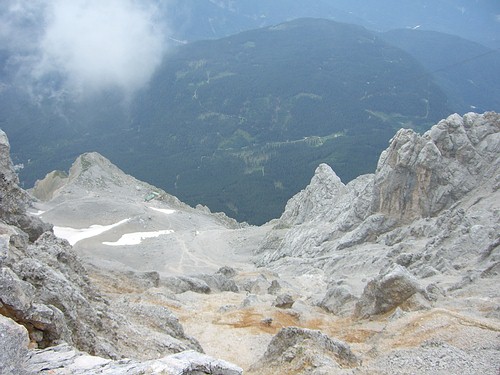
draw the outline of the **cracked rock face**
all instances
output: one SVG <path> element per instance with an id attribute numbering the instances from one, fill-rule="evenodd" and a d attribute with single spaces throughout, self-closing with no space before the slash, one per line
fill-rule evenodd
<path id="1" fill-rule="evenodd" d="M 19 181 L 17 175 L 14 170 L 12 162 L 10 158 L 10 145 L 6 135 L 1 129 L 0 132 L 0 220 L 8 224 L 21 228 L 24 232 L 28 234 L 31 241 L 35 241 L 44 231 L 51 229 L 51 226 L 43 222 L 37 218 L 26 214 L 26 208 L 29 206 L 31 199 L 27 193 L 18 186 Z"/>
<path id="2" fill-rule="evenodd" d="M 376 315 L 385 313 L 395 309 L 421 290 L 418 280 L 403 267 L 399 265 L 394 265 L 391 269 L 384 271 L 376 278 L 370 281 L 366 286 L 360 298 L 355 307 L 354 316 L 360 318 L 367 318 Z"/>
<path id="3" fill-rule="evenodd" d="M 385 235 L 386 244 L 393 245 L 389 238 L 403 231 L 412 233 L 414 237 L 429 237 L 437 234 L 433 221 L 437 221 L 441 226 L 453 225 L 449 216 L 459 214 L 453 211 L 457 204 L 468 199 L 479 200 L 491 194 L 497 194 L 500 162 L 500 114 L 488 113 L 481 115 L 470 113 L 463 117 L 453 115 L 434 126 L 422 136 L 411 130 L 401 130 L 396 134 L 387 150 L 382 153 L 375 174 L 362 176 L 344 185 L 327 165 L 321 165 L 307 188 L 290 199 L 283 214 L 256 252 L 256 263 L 260 266 L 287 263 L 287 259 L 302 258 L 326 270 L 330 261 L 313 261 L 328 255 L 336 258 L 342 255 L 341 250 L 362 244 L 380 242 Z M 490 213 L 484 216 L 495 214 L 493 206 Z M 480 191 L 488 187 L 492 191 Z M 426 228 L 423 220 L 429 220 Z M 480 231 L 481 223 L 475 227 Z"/>
<path id="4" fill-rule="evenodd" d="M 455 114 L 440 122 L 422 136 L 408 129 L 400 130 L 393 139 L 389 148 L 381 155 L 375 175 L 374 186 L 374 199 L 372 203 L 372 210 L 406 220 L 422 217 L 434 216 L 442 210 L 449 207 L 455 202 L 477 186 L 478 182 L 493 175 L 498 169 L 498 157 L 500 150 L 500 120 L 498 114 L 488 113 L 483 115 L 467 114 L 463 118 Z"/>
<path id="5" fill-rule="evenodd" d="M 24 364 L 28 351 L 28 345 L 29 341 L 26 329 L 12 320 L 0 314 L 0 346 L 3 350 L 0 350 L 0 374 L 13 374 L 24 375 L 29 373 L 24 369 Z"/>

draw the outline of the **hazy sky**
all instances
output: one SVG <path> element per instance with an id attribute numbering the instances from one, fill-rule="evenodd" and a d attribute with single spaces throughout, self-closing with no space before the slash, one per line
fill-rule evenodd
<path id="1" fill-rule="evenodd" d="M 1 0 L 0 40 L 9 50 L 11 57 L 9 66 L 19 68 L 19 74 L 36 82 L 45 79 L 55 72 L 63 73 L 62 87 L 76 91 L 93 91 L 111 87 L 118 87 L 128 91 L 133 91 L 146 83 L 160 63 L 166 48 L 166 30 L 159 13 L 152 2 L 145 0 L 51 0 L 32 1 L 17 0 Z"/>

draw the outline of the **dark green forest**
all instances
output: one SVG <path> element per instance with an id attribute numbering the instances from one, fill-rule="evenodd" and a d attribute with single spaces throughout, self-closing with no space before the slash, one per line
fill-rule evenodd
<path id="1" fill-rule="evenodd" d="M 357 26 L 316 19 L 302 19 L 271 27 L 244 32 L 227 38 L 190 43 L 171 50 L 147 87 L 130 99 L 111 90 L 96 97 L 81 100 L 45 98 L 35 105 L 21 92 L 13 88 L 0 93 L 0 126 L 10 136 L 14 161 L 25 165 L 19 175 L 27 188 L 46 173 L 55 169 L 67 170 L 76 156 L 87 151 L 98 151 L 128 173 L 162 188 L 191 205 L 202 203 L 214 211 L 222 211 L 239 220 L 259 224 L 279 216 L 289 198 L 307 185 L 319 163 L 327 162 L 346 183 L 361 174 L 374 172 L 379 154 L 399 128 L 404 127 L 423 131 L 454 110 L 448 96 L 425 66 L 409 53 L 383 39 L 380 35 Z"/>

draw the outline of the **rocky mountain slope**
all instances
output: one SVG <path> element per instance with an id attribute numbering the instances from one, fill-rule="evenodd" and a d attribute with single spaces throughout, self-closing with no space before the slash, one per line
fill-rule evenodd
<path id="1" fill-rule="evenodd" d="M 66 374 L 89 373 L 94 365 L 99 373 L 158 373 L 162 371 L 177 371 L 181 373 L 193 373 L 201 369 L 208 373 L 227 374 L 242 373 L 237 367 L 201 355 L 203 350 L 197 341 L 185 334 L 178 320 L 169 309 L 162 306 L 133 302 L 111 303 L 89 278 L 87 270 L 68 242 L 54 236 L 51 227 L 26 211 L 32 201 L 29 195 L 18 187 L 9 156 L 9 143 L 3 131 L 0 136 L 2 178 L 1 185 L 1 258 L 0 289 L 1 335 L 2 349 L 0 370 L 1 374 L 57 373 Z M 124 356 L 140 359 L 150 359 L 149 363 L 130 360 L 114 362 L 110 359 L 118 359 Z M 168 353 L 181 353 L 181 355 L 163 357 Z M 144 277 L 145 284 L 151 281 Z M 98 355 L 107 359 L 89 356 Z M 152 359 L 162 357 L 158 362 Z"/>
<path id="2" fill-rule="evenodd" d="M 498 46 L 499 26 L 494 17 L 499 13 L 499 5 L 493 0 L 479 0 L 472 4 L 465 0 L 448 1 L 440 0 L 430 3 L 424 0 L 408 1 L 384 0 L 374 4 L 359 0 L 338 0 L 333 3 L 327 0 L 318 0 L 312 3 L 304 0 L 297 0 L 291 3 L 286 0 L 276 0 L 272 2 L 264 0 L 243 1 L 223 0 L 187 0 L 177 3 L 168 15 L 174 31 L 174 38 L 187 40 L 216 38 L 253 28 L 266 26 L 302 17 L 312 17 L 325 18 L 337 21 L 361 25 L 369 29 L 384 31 L 399 28 L 420 28 L 426 30 L 433 30 L 458 35 L 471 40 L 475 40 L 486 45 Z"/>
<path id="3" fill-rule="evenodd" d="M 453 114 L 422 135 L 401 129 L 381 156 L 376 171 L 344 185 L 328 165 L 320 165 L 309 185 L 289 201 L 281 218 L 259 227 L 243 225 L 202 207 L 192 208 L 165 192 L 127 175 L 98 153 L 79 156 L 68 173 L 52 172 L 31 191 L 38 201 L 19 188 L 8 155 L 8 141 L 2 137 L 2 183 L 0 315 L 2 373 L 109 374 L 175 373 L 252 374 L 498 374 L 500 353 L 499 236 L 500 114 L 468 114 L 462 117 Z"/>

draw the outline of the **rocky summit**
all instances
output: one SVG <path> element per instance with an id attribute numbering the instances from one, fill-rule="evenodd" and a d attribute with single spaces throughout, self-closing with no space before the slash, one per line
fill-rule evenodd
<path id="1" fill-rule="evenodd" d="M 281 217 L 259 227 L 242 224 L 202 206 L 190 207 L 164 191 L 129 176 L 98 153 L 80 155 L 68 172 L 52 171 L 28 192 L 21 189 L 9 155 L 10 149 L 6 135 L 0 131 L 0 350 L 0 374 L 454 374 L 497 374 L 500 370 L 500 250 L 500 114 L 491 113 L 452 115 L 421 135 L 411 130 L 400 130 L 380 157 L 376 171 L 345 184 L 326 163 L 319 165 L 309 185 L 289 200 Z"/>

